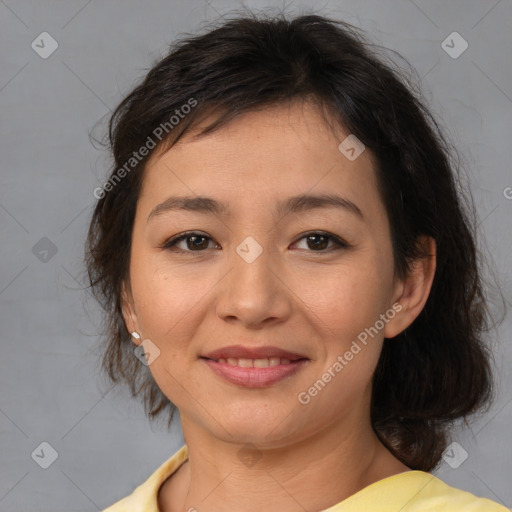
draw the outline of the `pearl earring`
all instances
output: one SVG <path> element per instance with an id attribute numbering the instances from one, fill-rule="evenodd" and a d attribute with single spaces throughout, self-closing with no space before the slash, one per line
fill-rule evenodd
<path id="1" fill-rule="evenodd" d="M 131 336 L 135 339 L 139 340 L 141 338 L 139 333 L 135 331 L 134 330 L 131 334 Z"/>

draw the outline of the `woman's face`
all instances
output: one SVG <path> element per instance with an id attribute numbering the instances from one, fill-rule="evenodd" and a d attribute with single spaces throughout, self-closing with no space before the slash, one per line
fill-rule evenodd
<path id="1" fill-rule="evenodd" d="M 152 156 L 147 165 L 133 229 L 130 270 L 131 293 L 124 308 L 127 325 L 140 333 L 149 354 L 160 354 L 148 365 L 159 387 L 180 410 L 181 421 L 223 440 L 270 446 L 301 439 L 346 421 L 368 421 L 371 381 L 384 337 L 396 336 L 401 283 L 394 280 L 392 249 L 387 214 L 378 192 L 373 161 L 368 149 L 355 158 L 348 140 L 341 150 L 337 147 L 350 133 L 334 136 L 313 106 L 302 103 L 245 114 L 211 135 L 193 141 L 189 135 L 164 154 Z M 235 352 L 225 354 L 236 361 L 208 361 L 204 355 L 234 345 L 249 349 L 276 347 L 237 362 Z M 286 210 L 287 201 L 298 195 L 339 197 L 338 206 L 308 199 L 292 203 L 293 208 Z M 170 197 L 210 198 L 207 202 L 190 203 L 188 208 L 180 208 Z M 191 230 L 192 235 L 164 248 L 168 240 Z M 290 352 L 303 361 L 287 362 L 277 349 Z M 214 200 L 222 209 L 211 208 Z M 338 246 L 337 237 L 347 246 Z"/>

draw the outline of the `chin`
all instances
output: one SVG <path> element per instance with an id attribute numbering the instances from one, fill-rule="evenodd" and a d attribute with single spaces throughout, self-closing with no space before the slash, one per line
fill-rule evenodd
<path id="1" fill-rule="evenodd" d="M 221 416 L 230 420 L 221 422 L 222 428 L 217 424 L 213 425 L 218 435 L 227 442 L 244 444 L 249 443 L 262 447 L 273 448 L 286 445 L 285 440 L 297 437 L 299 431 L 296 419 L 282 408 L 269 415 L 269 410 L 264 413 L 256 414 L 239 415 L 235 418 L 228 414 Z"/>

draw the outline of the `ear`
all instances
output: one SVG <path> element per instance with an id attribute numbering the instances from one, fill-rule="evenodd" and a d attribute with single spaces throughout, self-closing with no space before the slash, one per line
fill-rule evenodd
<path id="1" fill-rule="evenodd" d="M 401 308 L 396 316 L 387 323 L 384 332 L 384 338 L 393 338 L 409 327 L 421 312 L 429 296 L 435 274 L 436 266 L 436 245 L 435 241 L 432 237 L 424 235 L 418 239 L 418 244 L 424 252 L 427 255 L 411 263 L 411 269 L 405 279 L 397 281 L 395 286 L 394 299 L 393 304 L 400 304 Z"/>
<path id="2" fill-rule="evenodd" d="M 130 284 L 125 281 L 122 284 L 121 294 L 122 310 L 124 321 L 128 331 L 131 333 L 135 331 L 139 332 L 139 328 L 132 294 Z M 137 345 L 141 343 L 141 339 L 137 340 L 132 337 L 132 341 Z"/>

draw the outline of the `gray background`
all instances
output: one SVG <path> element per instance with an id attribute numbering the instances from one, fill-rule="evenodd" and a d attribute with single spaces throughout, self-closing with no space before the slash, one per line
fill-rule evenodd
<path id="1" fill-rule="evenodd" d="M 99 310 L 87 292 L 80 291 L 83 281 L 82 250 L 87 224 L 95 202 L 92 192 L 106 176 L 109 155 L 91 146 L 88 135 L 95 123 L 113 108 L 180 32 L 198 30 L 203 22 L 244 4 L 233 1 L 93 1 L 6 0 L 0 2 L 0 56 L 1 159 L 0 226 L 2 231 L 0 289 L 0 334 L 2 351 L 0 374 L 0 511 L 86 512 L 100 510 L 128 494 L 183 444 L 178 421 L 170 435 L 162 422 L 150 426 L 139 403 L 129 399 L 129 392 L 113 388 L 98 373 Z M 510 60 L 512 52 L 512 1 L 330 0 L 320 4 L 310 2 L 287 2 L 288 13 L 297 13 L 303 8 L 322 8 L 322 13 L 346 20 L 366 29 L 374 41 L 400 52 L 416 67 L 429 104 L 464 157 L 480 220 L 480 229 L 508 303 L 512 303 L 510 222 L 512 218 L 511 131 L 512 90 Z M 497 402 L 489 412 L 453 437 L 470 455 L 456 470 L 444 462 L 435 474 L 452 485 L 512 506 L 512 447 L 510 425 L 512 420 L 511 323 L 509 315 L 492 335 L 499 384 Z M 455 30 L 470 44 L 467 50 L 456 59 L 447 55 L 440 43 Z M 30 455 L 44 440 L 56 450 L 59 458 L 48 468 L 43 470 Z M 45 30 L 58 42 L 58 49 L 44 60 L 30 45 Z M 282 2 L 245 2 L 249 8 L 282 7 Z M 504 307 L 497 304 L 493 309 L 500 314 Z"/>

